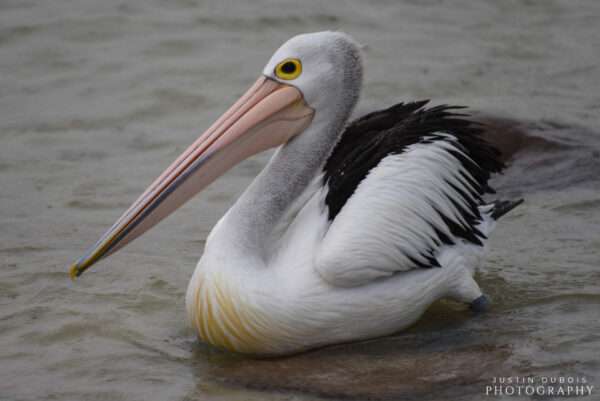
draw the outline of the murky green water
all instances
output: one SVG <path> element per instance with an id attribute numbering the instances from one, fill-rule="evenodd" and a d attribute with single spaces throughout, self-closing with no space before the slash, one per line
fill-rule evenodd
<path id="1" fill-rule="evenodd" d="M 558 375 L 585 377 L 600 390 L 600 103 L 600 3 L 596 1 L 404 1 L 374 2 L 260 1 L 256 2 L 146 1 L 2 0 L 0 12 L 0 400 L 270 400 L 359 399 L 480 400 L 493 376 Z M 209 230 L 268 159 L 265 154 L 243 163 L 142 239 L 102 263 L 76 283 L 69 282 L 65 267 L 102 233 L 162 169 L 252 83 L 275 48 L 295 33 L 325 29 L 343 29 L 365 44 L 366 78 L 359 113 L 403 100 L 433 98 L 435 103 L 460 103 L 488 113 L 534 122 L 521 128 L 530 136 L 507 136 L 515 154 L 510 171 L 496 182 L 501 196 L 524 196 L 527 202 L 504 219 L 493 236 L 490 255 L 477 279 L 495 302 L 490 314 L 475 317 L 455 303 L 437 303 L 412 329 L 389 338 L 322 349 L 294 357 L 257 361 L 217 351 L 198 343 L 185 321 L 184 292 Z"/>

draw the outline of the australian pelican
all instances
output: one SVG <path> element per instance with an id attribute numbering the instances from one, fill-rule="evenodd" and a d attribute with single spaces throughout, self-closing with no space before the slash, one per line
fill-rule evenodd
<path id="1" fill-rule="evenodd" d="M 204 253 L 191 278 L 186 297 L 189 320 L 203 341 L 226 349 L 246 353 L 269 355 L 291 353 L 319 346 L 386 335 L 411 325 L 436 300 L 447 296 L 481 310 L 487 302 L 473 275 L 495 221 L 521 201 L 484 202 L 481 197 L 492 189 L 487 185 L 491 174 L 503 170 L 496 149 L 482 139 L 480 126 L 456 113 L 457 107 L 441 106 L 426 109 L 426 102 L 402 103 L 347 123 L 360 95 L 363 71 L 359 47 L 351 37 L 338 31 L 296 35 L 277 50 L 254 85 L 151 184 L 98 242 L 71 269 L 72 278 L 80 275 L 94 263 L 126 245 L 159 222 L 242 159 L 279 145 L 274 157 L 208 235 Z"/>

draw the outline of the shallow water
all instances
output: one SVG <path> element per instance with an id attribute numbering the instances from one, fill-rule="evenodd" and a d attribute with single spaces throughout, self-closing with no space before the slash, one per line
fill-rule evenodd
<path id="1" fill-rule="evenodd" d="M 394 1 L 366 4 L 362 2 L 272 1 L 212 4 L 193 0 L 163 1 L 67 1 L 3 0 L 0 4 L 0 383 L 0 400 L 202 400 L 429 399 L 479 400 L 493 376 L 536 375 L 583 376 L 600 388 L 600 228 L 600 91 L 600 3 L 596 1 Z M 358 113 L 404 100 L 431 98 L 440 103 L 466 104 L 489 115 L 501 115 L 529 122 L 511 129 L 520 133 L 492 135 L 514 154 L 509 171 L 495 182 L 501 197 L 524 196 L 526 203 L 504 218 L 492 237 L 490 254 L 477 279 L 494 301 L 491 312 L 475 318 L 456 303 L 438 302 L 415 327 L 389 338 L 327 348 L 292 357 L 257 361 L 217 351 L 197 342 L 185 323 L 184 292 L 209 230 L 269 158 L 264 154 L 243 163 L 142 239 L 98 265 L 75 284 L 69 281 L 65 268 L 105 230 L 163 168 L 252 83 L 275 48 L 293 34 L 324 29 L 343 29 L 365 44 L 366 70 L 365 87 Z"/>

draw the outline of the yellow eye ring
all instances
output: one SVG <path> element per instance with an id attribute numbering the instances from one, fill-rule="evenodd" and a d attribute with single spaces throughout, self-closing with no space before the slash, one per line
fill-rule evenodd
<path id="1" fill-rule="evenodd" d="M 302 65 L 299 59 L 288 58 L 284 60 L 277 65 L 275 69 L 275 75 L 279 78 L 285 80 L 292 80 L 298 77 L 302 72 Z"/>

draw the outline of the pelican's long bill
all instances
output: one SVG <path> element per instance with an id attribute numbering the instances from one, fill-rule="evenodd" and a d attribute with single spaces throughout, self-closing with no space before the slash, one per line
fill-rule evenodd
<path id="1" fill-rule="evenodd" d="M 252 155 L 272 147 L 285 143 L 295 135 L 303 131 L 310 123 L 315 111 L 307 106 L 300 91 L 294 87 L 261 77 L 236 103 L 171 164 L 144 192 L 85 255 L 71 267 L 70 274 L 72 278 L 78 277 L 88 268 L 102 258 L 116 251 L 141 235 L 171 213 L 237 163 Z"/>

